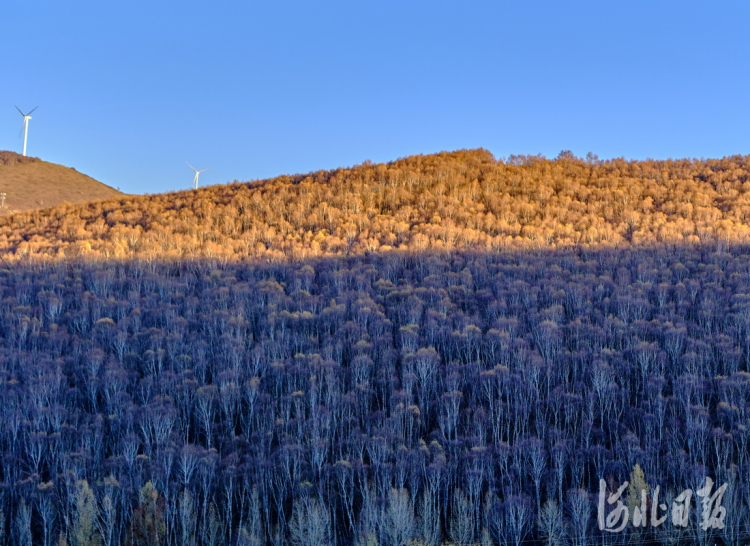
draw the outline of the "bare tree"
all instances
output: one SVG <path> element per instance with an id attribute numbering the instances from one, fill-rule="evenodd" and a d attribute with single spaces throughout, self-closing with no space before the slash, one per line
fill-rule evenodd
<path id="1" fill-rule="evenodd" d="M 532 516 L 532 511 L 530 499 L 524 496 L 514 496 L 504 503 L 497 505 L 495 517 L 491 521 L 492 530 L 496 540 L 503 546 L 521 546 L 524 542 L 531 530 Z"/>
<path id="2" fill-rule="evenodd" d="M 568 510 L 571 520 L 571 529 L 570 538 L 574 546 L 586 546 L 588 535 L 590 529 L 591 511 L 591 505 L 588 493 L 585 489 L 572 489 L 568 491 Z"/>
<path id="3" fill-rule="evenodd" d="M 216 407 L 216 401 L 218 398 L 218 387 L 214 385 L 207 385 L 199 388 L 196 393 L 196 399 L 195 410 L 198 421 L 205 435 L 208 449 L 211 450 L 213 443 L 213 438 L 212 431 L 214 418 Z"/>
<path id="4" fill-rule="evenodd" d="M 199 467 L 201 460 L 205 454 L 204 450 L 200 446 L 196 446 L 191 444 L 186 444 L 182 447 L 177 463 L 177 472 L 181 480 L 183 488 L 187 488 L 193 475 Z"/>
<path id="5" fill-rule="evenodd" d="M 417 535 L 420 541 L 426 546 L 436 546 L 440 543 L 441 537 L 441 530 L 440 513 L 437 500 L 427 487 L 424 489 L 419 506 L 419 516 L 417 520 Z"/>
<path id="6" fill-rule="evenodd" d="M 186 487 L 179 497 L 179 506 L 178 511 L 180 544 L 186 546 L 194 546 L 196 542 L 196 513 L 194 499 Z"/>
<path id="7" fill-rule="evenodd" d="M 382 532 L 386 545 L 391 546 L 402 546 L 408 542 L 412 538 L 414 531 L 414 520 L 413 507 L 408 490 L 403 489 L 391 489 L 388 495 L 388 505 L 383 523 Z"/>
<path id="8" fill-rule="evenodd" d="M 120 485 L 113 477 L 107 477 L 104 481 L 104 488 L 101 499 L 99 503 L 98 517 L 96 521 L 97 528 L 102 538 L 103 546 L 115 546 L 118 544 L 117 527 L 117 497 L 119 493 Z"/>
<path id="9" fill-rule="evenodd" d="M 541 509 L 541 486 L 542 478 L 545 472 L 546 466 L 546 453 L 544 449 L 544 445 L 542 441 L 536 438 L 532 438 L 522 444 L 524 453 L 527 460 L 528 470 L 534 484 L 537 509 L 538 513 Z"/>
<path id="10" fill-rule="evenodd" d="M 743 543 L 744 535 L 744 531 L 747 527 L 748 517 L 747 508 L 743 503 L 741 491 L 742 484 L 737 479 L 737 474 L 734 468 L 729 474 L 728 485 L 722 500 L 722 504 L 726 510 L 726 514 L 731 517 L 731 521 L 723 521 L 723 528 L 717 532 L 726 546 L 739 546 Z"/>
<path id="11" fill-rule="evenodd" d="M 217 513 L 216 506 L 211 502 L 209 509 L 209 515 L 208 520 L 204 526 L 204 533 L 203 531 L 204 543 L 207 546 L 219 546 L 222 542 L 223 525 L 221 519 L 222 519 Z"/>
<path id="12" fill-rule="evenodd" d="M 16 543 L 20 546 L 32 546 L 32 540 L 31 527 L 32 515 L 31 508 L 26 503 L 24 499 L 21 499 L 17 510 L 13 527 L 13 531 L 15 532 Z"/>
<path id="13" fill-rule="evenodd" d="M 289 534 L 291 543 L 295 546 L 327 546 L 332 543 L 332 533 L 331 518 L 329 510 L 322 502 L 315 498 L 305 498 L 297 500 L 294 504 L 292 517 L 289 523 Z"/>
<path id="14" fill-rule="evenodd" d="M 566 539 L 565 527 L 562 513 L 556 501 L 554 500 L 547 500 L 543 506 L 539 518 L 539 528 L 541 536 L 547 546 L 561 546 L 565 543 Z"/>
<path id="15" fill-rule="evenodd" d="M 257 487 L 253 487 L 250 495 L 248 512 L 248 516 L 245 524 L 241 526 L 238 532 L 238 546 L 262 546 L 266 543 L 263 539 L 263 528 L 261 518 L 261 511 L 259 494 Z"/>
<path id="16" fill-rule="evenodd" d="M 453 499 L 451 506 L 452 512 L 449 527 L 449 534 L 452 541 L 460 546 L 468 545 L 473 542 L 473 531 L 476 523 L 474 520 L 474 512 L 472 508 L 472 504 L 462 490 L 458 488 L 454 490 Z"/>
<path id="17" fill-rule="evenodd" d="M 43 546 L 51 546 L 53 538 L 53 529 L 56 517 L 56 509 L 53 500 L 51 490 L 53 486 L 52 482 L 48 482 L 37 485 L 38 494 L 36 501 L 37 509 L 41 517 L 42 529 L 42 542 Z M 0 537 L 0 543 L 2 542 Z"/>

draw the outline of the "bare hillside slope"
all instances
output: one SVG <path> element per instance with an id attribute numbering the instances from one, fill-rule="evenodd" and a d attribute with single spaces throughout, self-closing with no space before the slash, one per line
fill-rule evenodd
<path id="1" fill-rule="evenodd" d="M 122 193 L 72 168 L 43 161 L 34 157 L 25 157 L 13 152 L 0 151 L 0 191 L 6 194 L 4 207 L 0 207 L 0 214 L 9 214 L 15 212 L 51 207 L 66 201 L 72 204 L 121 196 Z"/>

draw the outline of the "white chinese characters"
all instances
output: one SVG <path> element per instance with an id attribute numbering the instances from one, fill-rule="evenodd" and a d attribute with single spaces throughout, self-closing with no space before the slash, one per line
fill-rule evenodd
<path id="1" fill-rule="evenodd" d="M 623 496 L 629 485 L 627 481 L 608 496 L 606 482 L 600 478 L 597 521 L 600 530 L 612 533 L 622 532 L 631 520 L 631 510 L 623 501 Z M 709 529 L 723 529 L 727 510 L 720 504 L 728 484 L 724 484 L 712 493 L 714 482 L 707 476 L 704 486 L 694 492 L 700 500 L 701 510 L 701 528 L 705 531 Z M 660 487 L 656 486 L 653 490 L 650 501 L 651 507 L 649 515 L 647 489 L 640 490 L 640 504 L 632 508 L 632 525 L 636 528 L 654 527 L 658 527 L 668 519 L 669 514 L 667 505 L 659 502 Z M 693 493 L 692 489 L 687 489 L 674 498 L 671 509 L 671 523 L 675 526 L 684 528 L 688 526 Z M 607 514 L 607 506 L 612 508 Z"/>

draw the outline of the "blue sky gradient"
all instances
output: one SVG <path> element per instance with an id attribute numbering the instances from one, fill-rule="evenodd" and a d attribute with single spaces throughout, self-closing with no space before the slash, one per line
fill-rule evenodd
<path id="1" fill-rule="evenodd" d="M 190 187 L 194 175 L 185 162 L 211 170 L 201 174 L 201 183 L 207 185 L 355 165 L 369 159 L 378 163 L 417 153 L 483 147 L 498 156 L 541 153 L 551 158 L 565 148 L 580 156 L 643 158 L 717 157 L 750 153 L 748 94 L 750 35 L 746 29 L 750 8 L 748 2 L 638 1 L 618 2 L 541 0 L 473 2 L 363 0 L 302 2 L 89 0 L 11 0 L 3 4 L 0 19 L 0 45 L 4 62 L 0 86 L 0 149 L 22 151 L 21 118 L 14 105 L 26 111 L 38 105 L 29 126 L 28 154 L 75 168 L 127 193 L 154 193 Z"/>

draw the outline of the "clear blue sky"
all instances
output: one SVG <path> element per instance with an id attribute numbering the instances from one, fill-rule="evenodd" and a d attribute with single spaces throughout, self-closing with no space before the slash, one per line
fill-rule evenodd
<path id="1" fill-rule="evenodd" d="M 5 0 L 0 11 L 0 49 L 4 63 L 0 83 L 0 149 L 21 151 L 21 117 L 13 106 L 26 110 L 39 106 L 30 122 L 28 154 L 67 165 L 129 193 L 151 193 L 191 187 L 192 173 L 185 163 L 213 168 L 200 176 L 205 185 L 354 165 L 369 159 L 378 163 L 417 153 L 484 146 L 497 156 L 541 153 L 551 158 L 564 148 L 582 156 L 591 151 L 603 158 L 717 157 L 750 153 L 750 31 L 750 2 L 742 1 L 470 1 L 321 0 L 301 2 L 122 0 Z"/>

